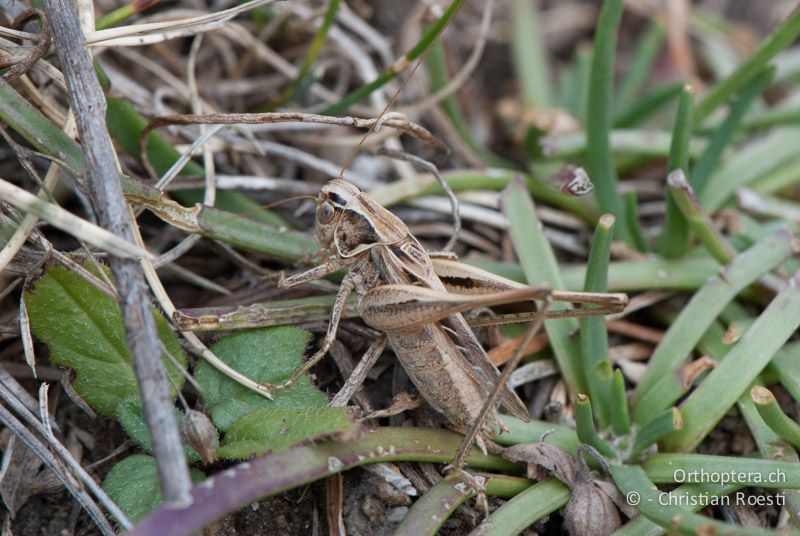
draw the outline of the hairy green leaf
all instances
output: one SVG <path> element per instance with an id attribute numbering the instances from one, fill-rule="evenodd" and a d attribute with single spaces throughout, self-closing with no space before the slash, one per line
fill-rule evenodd
<path id="1" fill-rule="evenodd" d="M 125 430 L 129 437 L 135 441 L 141 449 L 150 454 L 153 452 L 152 440 L 146 424 L 143 418 L 143 411 L 138 397 L 132 397 L 124 400 L 118 405 L 116 417 Z M 198 453 L 184 441 L 183 445 L 185 455 L 190 463 L 197 462 L 200 458 Z M 175 412 L 175 417 L 178 429 L 181 429 L 182 423 L 183 415 L 176 407 Z M 218 448 L 218 440 L 213 448 Z"/>
<path id="2" fill-rule="evenodd" d="M 310 335 L 307 331 L 289 327 L 277 327 L 238 333 L 219 340 L 211 349 L 230 366 L 256 382 L 278 384 L 288 379 L 300 366 Z M 260 408 L 304 408 L 325 406 L 328 402 L 325 395 L 312 386 L 307 377 L 303 377 L 291 388 L 273 393 L 274 400 L 269 400 L 231 380 L 206 363 L 200 362 L 194 376 L 202 388 L 205 401 L 216 426 L 225 432 L 234 421 Z"/>
<path id="3" fill-rule="evenodd" d="M 103 482 L 103 488 L 109 496 L 123 511 L 133 523 L 138 521 L 161 504 L 163 499 L 160 490 L 155 459 L 150 456 L 141 454 L 130 456 L 117 463 L 111 470 Z M 190 475 L 193 482 L 198 483 L 205 479 L 205 474 L 193 468 Z"/>
<path id="4" fill-rule="evenodd" d="M 349 419 L 347 407 L 317 407 L 315 408 L 265 408 L 246 415 L 233 423 L 228 430 L 218 453 L 221 457 L 242 458 L 266 452 L 283 450 L 295 444 L 323 436 L 336 435 L 354 435 L 358 430 L 358 425 Z"/>
<path id="5" fill-rule="evenodd" d="M 33 334 L 50 348 L 50 357 L 53 362 L 74 369 L 77 374 L 72 386 L 92 408 L 107 416 L 115 416 L 119 402 L 130 397 L 138 397 L 138 390 L 125 337 L 125 331 L 119 306 L 114 300 L 87 281 L 80 275 L 62 266 L 50 265 L 45 271 L 45 275 L 33 283 L 24 293 Z M 186 359 L 179 343 L 165 319 L 153 308 L 159 338 L 169 356 L 163 357 L 172 385 L 180 386 L 184 380 L 180 370 L 173 364 L 173 360 L 184 368 Z M 86 265 L 87 270 L 98 276 L 98 271 L 94 266 Z"/>

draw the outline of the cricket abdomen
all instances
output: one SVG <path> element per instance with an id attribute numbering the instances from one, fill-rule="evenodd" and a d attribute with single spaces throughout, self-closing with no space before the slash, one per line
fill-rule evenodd
<path id="1" fill-rule="evenodd" d="M 403 333 L 387 333 L 388 339 L 404 369 L 420 393 L 431 406 L 445 416 L 452 423 L 458 426 L 467 426 L 473 422 L 480 412 L 484 401 L 488 393 L 488 389 L 482 389 L 476 376 L 441 327 L 437 325 L 429 325 Z"/>

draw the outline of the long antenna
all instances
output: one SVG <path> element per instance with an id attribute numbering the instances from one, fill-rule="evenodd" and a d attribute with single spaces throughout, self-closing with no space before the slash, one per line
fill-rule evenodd
<path id="1" fill-rule="evenodd" d="M 306 194 L 302 194 L 281 199 L 261 206 L 260 208 L 265 209 L 269 209 L 283 204 L 288 202 L 302 199 L 315 200 L 318 198 L 314 195 Z"/>

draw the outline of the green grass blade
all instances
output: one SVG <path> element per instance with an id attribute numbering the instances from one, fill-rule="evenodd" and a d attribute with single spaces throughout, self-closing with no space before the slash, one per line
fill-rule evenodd
<path id="1" fill-rule="evenodd" d="M 665 26 L 657 20 L 652 20 L 642 36 L 637 42 L 624 76 L 621 82 L 616 101 L 620 109 L 628 103 L 636 101 L 635 95 L 645 83 L 651 72 L 654 61 L 662 47 L 666 36 Z"/>
<path id="2" fill-rule="evenodd" d="M 466 169 L 443 172 L 443 177 L 453 191 L 484 190 L 502 190 L 516 177 L 522 176 L 518 171 L 496 168 L 490 168 L 485 170 Z M 421 195 L 442 194 L 443 190 L 438 181 L 431 174 L 416 175 L 384 185 L 370 192 L 371 197 L 384 206 L 390 206 Z M 567 196 L 534 176 L 522 175 L 531 194 L 536 200 L 562 209 L 578 216 L 585 221 L 594 223 L 598 215 L 587 199 Z"/>
<path id="3" fill-rule="evenodd" d="M 683 424 L 680 412 L 677 408 L 673 407 L 663 412 L 652 419 L 638 431 L 634 442 L 633 451 L 634 455 L 640 453 L 659 440 L 670 433 L 682 428 Z"/>
<path id="4" fill-rule="evenodd" d="M 508 431 L 502 433 L 496 437 L 496 442 L 503 446 L 512 446 L 517 444 L 544 441 L 555 445 L 571 454 L 575 454 L 579 445 L 578 439 L 574 429 L 563 425 L 542 421 L 533 420 L 528 422 L 524 422 L 511 416 L 501 415 L 500 417 Z"/>
<path id="5" fill-rule="evenodd" d="M 667 436 L 662 444 L 667 451 L 687 451 L 693 449 L 716 424 L 794 332 L 800 325 L 800 270 L 789 278 L 787 285 L 773 300 L 739 341 L 719 364 L 680 407 L 686 424 L 683 429 Z"/>
<path id="6" fill-rule="evenodd" d="M 758 446 L 759 451 L 764 459 L 779 460 L 797 463 L 800 459 L 794 449 L 778 434 L 768 425 L 758 409 L 752 395 L 753 389 L 761 389 L 761 386 L 754 386 L 750 393 L 743 394 L 738 401 L 737 406 Z M 796 524 L 800 515 L 800 489 L 781 488 L 778 493 L 783 495 L 786 501 L 786 508 Z M 789 427 L 798 425 L 792 421 L 788 423 Z"/>
<path id="7" fill-rule="evenodd" d="M 795 400 L 800 400 L 800 344 L 795 343 L 786 345 L 782 348 L 771 362 L 770 367 L 776 374 L 784 388 L 791 393 Z"/>
<path id="8" fill-rule="evenodd" d="M 512 51 L 516 76 L 520 84 L 523 101 L 527 106 L 548 107 L 552 105 L 552 91 L 550 85 L 550 71 L 547 59 L 547 50 L 540 27 L 537 4 L 524 0 L 515 0 L 511 3 L 512 17 Z"/>
<path id="9" fill-rule="evenodd" d="M 792 43 L 800 34 L 800 9 L 795 9 L 770 36 L 765 39 L 754 53 L 729 76 L 721 81 L 710 90 L 696 108 L 695 118 L 696 124 L 700 124 L 708 115 L 725 102 L 737 91 L 761 71 L 777 53 Z"/>
<path id="10" fill-rule="evenodd" d="M 800 177 L 800 157 L 795 157 L 787 160 L 765 173 L 755 178 L 750 185 L 753 190 L 759 193 L 768 194 L 778 192 L 797 184 Z"/>
<path id="11" fill-rule="evenodd" d="M 617 188 L 617 177 L 611 150 L 610 133 L 612 123 L 615 49 L 618 28 L 622 13 L 623 0 L 605 0 L 602 6 L 595 35 L 594 50 L 587 107 L 587 170 L 595 186 L 595 194 L 601 211 L 613 214 L 623 222 L 625 217 L 622 200 Z M 627 243 L 632 244 L 628 225 L 617 225 L 617 236 Z"/>
<path id="12" fill-rule="evenodd" d="M 775 68 L 767 68 L 756 76 L 744 87 L 730 107 L 730 111 L 725 119 L 715 131 L 702 155 L 698 159 L 689 174 L 689 182 L 696 192 L 702 192 L 711 173 L 718 167 L 723 151 L 728 145 L 737 131 L 743 117 L 755 100 L 773 80 L 775 72 Z"/>
<path id="13" fill-rule="evenodd" d="M 611 366 L 608 348 L 608 337 L 604 316 L 592 316 L 580 318 L 580 342 L 583 374 L 590 398 L 596 402 L 596 414 L 602 429 L 611 423 L 611 406 L 607 389 L 608 382 L 601 380 L 597 374 L 598 367 L 604 363 L 610 370 Z M 592 242 L 587 264 L 586 276 L 583 291 L 588 292 L 607 292 L 607 285 L 609 257 L 613 235 L 614 217 L 608 213 L 599 218 Z"/>
<path id="14" fill-rule="evenodd" d="M 627 215 L 626 219 L 634 246 L 636 250 L 643 252 L 647 250 L 647 243 L 644 237 L 639 217 L 638 201 L 637 196 L 635 191 L 630 191 L 624 196 L 625 210 Z"/>
<path id="15" fill-rule="evenodd" d="M 441 33 L 463 5 L 465 0 L 453 0 L 439 19 L 429 28 L 418 42 L 400 59 L 392 66 L 382 73 L 373 81 L 360 87 L 343 97 L 340 101 L 320 112 L 324 115 L 337 115 L 346 111 L 349 106 L 359 102 L 396 77 L 410 64 L 421 56 Z"/>
<path id="16" fill-rule="evenodd" d="M 624 436 L 630 432 L 630 418 L 628 406 L 628 399 L 625 384 L 625 378 L 620 368 L 613 370 L 609 390 L 608 403 L 610 407 L 611 423 L 611 427 L 614 433 L 618 436 Z"/>
<path id="17" fill-rule="evenodd" d="M 587 444 L 593 447 L 604 456 L 611 459 L 616 459 L 616 454 L 609 444 L 601 438 L 594 424 L 594 415 L 592 403 L 586 395 L 578 394 L 576 398 L 575 407 L 575 415 L 576 431 L 578 438 L 582 443 Z"/>
<path id="18" fill-rule="evenodd" d="M 468 487 L 465 491 L 463 480 L 456 476 L 442 480 L 428 490 L 423 496 L 416 500 L 404 519 L 394 532 L 394 536 L 435 536 L 442 526 L 461 504 L 475 496 L 476 491 Z M 530 480 L 515 477 L 492 475 L 487 482 L 485 492 L 488 496 L 512 497 L 532 488 Z"/>
<path id="19" fill-rule="evenodd" d="M 745 130 L 752 131 L 762 129 L 768 129 L 777 126 L 796 125 L 800 120 L 800 108 L 791 105 L 787 106 L 777 106 L 773 108 L 769 108 L 757 114 L 751 116 L 743 122 L 742 126 Z"/>
<path id="20" fill-rule="evenodd" d="M 777 436 L 791 444 L 796 448 L 800 448 L 800 425 L 785 414 L 770 390 L 760 386 L 755 386 L 750 390 L 750 395 L 760 416 L 769 427 Z"/>
<path id="21" fill-rule="evenodd" d="M 503 168 L 513 168 L 517 166 L 494 154 L 481 144 L 476 141 L 472 135 L 468 121 L 463 112 L 455 95 L 450 95 L 441 101 L 439 105 L 446 115 L 458 135 L 469 148 L 476 155 L 491 165 Z M 431 91 L 435 93 L 447 85 L 448 79 L 447 66 L 444 46 L 438 41 L 432 44 L 425 58 L 425 65 L 430 79 Z"/>
<path id="22" fill-rule="evenodd" d="M 308 80 L 311 68 L 319 55 L 327 39 L 328 34 L 331 27 L 335 21 L 339 8 L 340 0 L 328 0 L 328 5 L 321 24 L 310 43 L 309 48 L 294 80 L 284 89 L 276 100 L 258 110 L 265 112 L 271 111 L 281 106 L 288 101 L 296 99 L 304 88 L 309 88 Z"/>
<path id="23" fill-rule="evenodd" d="M 700 468 L 706 473 L 706 479 L 713 473 L 721 477 L 735 475 L 739 484 L 748 484 L 770 489 L 783 488 L 800 488 L 800 464 L 792 461 L 774 460 L 715 455 L 672 453 L 659 453 L 651 456 L 644 462 L 643 467 L 647 475 L 653 482 L 666 484 L 686 482 L 694 475 L 698 480 L 702 476 Z"/>
<path id="24" fill-rule="evenodd" d="M 9 126 L 40 152 L 57 157 L 69 173 L 79 179 L 85 174 L 86 167 L 80 146 L 33 106 L 2 78 L 0 78 L 0 120 Z"/>
<path id="25" fill-rule="evenodd" d="M 743 486 L 732 485 L 722 486 L 715 484 L 685 484 L 658 496 L 667 504 L 681 504 L 686 505 L 686 510 L 695 512 L 705 507 L 711 497 L 721 497 L 734 492 Z M 647 513 L 636 517 L 614 532 L 612 536 L 658 536 L 668 533 L 670 525 L 662 526 L 648 518 Z"/>
<path id="26" fill-rule="evenodd" d="M 553 477 L 535 484 L 506 502 L 496 510 L 487 518 L 472 532 L 470 536 L 514 536 L 524 532 L 526 528 L 538 520 L 559 509 L 566 504 L 570 496 L 569 488 Z"/>
<path id="27" fill-rule="evenodd" d="M 511 238 L 529 284 L 547 283 L 555 290 L 565 289 L 556 259 L 547 239 L 541 231 L 541 224 L 536 215 L 534 206 L 524 182 L 518 179 L 512 181 L 501 195 L 502 208 L 509 221 Z M 545 327 L 555 356 L 565 380 L 573 392 L 583 391 L 584 381 L 580 372 L 580 348 L 571 335 L 578 327 L 577 321 L 572 318 L 546 320 Z"/>
<path id="28" fill-rule="evenodd" d="M 741 528 L 692 513 L 688 510 L 669 502 L 662 494 L 639 466 L 630 466 L 616 465 L 611 467 L 611 473 L 621 493 L 628 497 L 634 497 L 637 502 L 637 507 L 641 513 L 640 517 L 644 517 L 671 531 L 679 531 L 683 534 L 696 534 L 705 533 L 748 536 L 775 535 L 777 532 L 751 527 Z M 717 496 L 733 491 L 730 487 L 716 485 L 708 495 Z"/>
<path id="29" fill-rule="evenodd" d="M 732 245 L 728 242 L 706 212 L 688 182 L 682 169 L 676 169 L 666 178 L 669 192 L 676 205 L 688 222 L 689 226 L 712 256 L 721 263 L 726 263 L 734 256 L 736 252 Z"/>
<path id="30" fill-rule="evenodd" d="M 615 115 L 614 124 L 615 129 L 631 128 L 642 123 L 645 119 L 665 105 L 670 102 L 681 93 L 684 87 L 683 81 L 661 86 L 653 90 L 640 98 L 625 100 L 620 99 L 620 103 L 626 103 L 620 105 L 619 110 Z"/>
<path id="31" fill-rule="evenodd" d="M 633 414 L 635 422 L 642 424 L 671 405 L 676 399 L 663 396 L 648 399 L 648 392 L 658 381 L 668 377 L 674 377 L 675 372 L 688 357 L 703 335 L 728 302 L 760 276 L 777 266 L 795 251 L 792 233 L 787 229 L 783 229 L 763 239 L 747 250 L 739 254 L 712 279 L 707 282 L 692 298 L 672 323 L 651 357 L 644 375 L 638 385 L 633 398 Z M 676 387 L 680 388 L 678 380 L 675 376 Z"/>
<path id="32" fill-rule="evenodd" d="M 677 260 L 666 260 L 658 258 L 650 258 L 632 261 L 614 261 L 609 264 L 608 288 L 610 292 L 628 292 L 640 290 L 695 290 L 701 287 L 708 278 L 716 274 L 720 265 L 708 256 L 692 256 Z M 521 282 L 526 281 L 524 272 L 520 265 L 505 263 L 471 260 L 467 259 L 465 262 L 493 272 L 513 280 Z M 584 281 L 586 269 L 585 264 L 562 266 L 561 274 L 568 290 L 581 290 Z"/>
<path id="33" fill-rule="evenodd" d="M 559 80 L 559 104 L 571 112 L 580 121 L 585 124 L 587 104 L 589 92 L 589 81 L 591 72 L 592 52 L 589 46 L 579 46 L 571 65 L 561 76 Z"/>
<path id="34" fill-rule="evenodd" d="M 797 156 L 797 148 L 800 144 L 800 128 L 794 127 L 774 129 L 771 133 L 741 149 L 722 166 L 710 176 L 706 185 L 699 197 L 702 204 L 708 211 L 716 211 L 732 198 L 738 188 L 748 185 L 789 160 L 795 160 Z"/>
<path id="35" fill-rule="evenodd" d="M 611 150 L 617 158 L 628 157 L 654 158 L 659 157 L 665 157 L 669 155 L 672 137 L 672 133 L 666 130 L 646 129 L 616 129 L 610 132 L 610 140 Z M 586 156 L 590 155 L 590 141 L 586 132 L 578 132 L 546 136 L 540 142 L 543 156 L 549 159 L 562 159 Z M 692 158 L 698 156 L 706 146 L 701 138 L 693 137 L 690 142 L 689 151 Z"/>
<path id="36" fill-rule="evenodd" d="M 772 378 L 781 383 L 784 387 L 796 400 L 800 400 L 800 343 L 792 343 L 780 348 L 766 368 L 762 376 Z M 699 347 L 707 356 L 718 361 L 724 358 L 731 346 L 722 342 L 726 331 L 719 322 L 715 322 L 701 340 Z M 730 320 L 724 312 L 720 316 L 728 326 L 735 323 L 736 330 L 740 333 L 746 332 L 752 325 L 755 319 L 748 316 L 738 320 Z M 744 393 L 743 396 L 745 400 L 749 400 Z"/>
<path id="37" fill-rule="evenodd" d="M 694 90 L 691 86 L 685 85 L 680 96 L 678 111 L 673 130 L 673 135 L 667 167 L 667 171 L 671 172 L 680 169 L 687 173 L 689 168 L 689 146 L 693 123 Z M 659 249 L 662 256 L 669 258 L 681 257 L 685 252 L 688 246 L 689 229 L 687 220 L 677 205 L 673 195 L 671 191 L 667 198 L 666 221 L 660 237 Z"/>

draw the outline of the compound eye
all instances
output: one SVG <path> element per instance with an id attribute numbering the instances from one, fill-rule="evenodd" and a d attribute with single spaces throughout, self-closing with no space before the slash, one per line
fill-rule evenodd
<path id="1" fill-rule="evenodd" d="M 328 224 L 333 220 L 334 216 L 334 208 L 332 204 L 324 200 L 319 206 L 316 213 L 317 221 L 322 224 Z"/>

